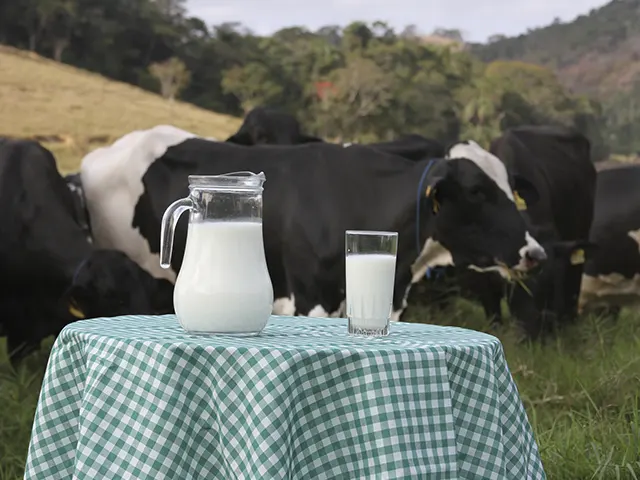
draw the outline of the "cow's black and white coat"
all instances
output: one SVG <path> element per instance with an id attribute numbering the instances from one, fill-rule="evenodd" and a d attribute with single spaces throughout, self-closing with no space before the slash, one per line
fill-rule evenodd
<path id="1" fill-rule="evenodd" d="M 158 254 L 161 217 L 168 205 L 176 199 L 187 195 L 187 175 L 192 174 L 218 174 L 244 170 L 265 172 L 267 179 L 264 192 L 264 239 L 268 265 L 274 288 L 274 313 L 317 316 L 342 315 L 344 302 L 344 230 L 349 229 L 394 230 L 399 232 L 399 243 L 393 319 L 400 319 L 412 281 L 430 266 L 443 265 L 493 267 L 497 259 L 513 268 L 526 270 L 545 257 L 544 250 L 527 231 L 517 211 L 502 163 L 468 158 L 414 162 L 367 148 L 349 147 L 320 143 L 289 147 L 267 146 L 244 147 L 222 142 L 208 141 L 170 127 L 159 127 L 125 137 L 109 148 L 96 151 L 83 160 L 81 172 L 96 244 L 124 251 L 152 275 L 173 281 L 182 261 L 186 231 L 186 215 L 178 222 L 171 271 L 160 269 Z"/>
<path id="2" fill-rule="evenodd" d="M 579 309 L 584 312 L 604 312 L 617 314 L 623 306 L 634 306 L 640 303 L 640 165 L 630 165 L 599 171 L 597 175 L 597 183 L 594 219 L 589 238 L 599 247 L 585 263 L 579 302 Z"/>
<path id="3" fill-rule="evenodd" d="M 472 141 L 454 145 L 449 152 L 450 157 L 465 156 L 485 165 L 487 172 L 499 161 L 507 167 L 496 172 L 502 184 L 507 184 L 506 192 L 518 191 L 528 205 L 521 213 L 531 231 L 544 247 L 549 258 L 543 267 L 526 281 L 529 292 L 515 285 L 508 288 L 495 278 L 483 278 L 470 272 L 456 278 L 458 284 L 466 294 L 481 301 L 488 317 L 500 320 L 500 300 L 508 289 L 508 302 L 511 312 L 522 324 L 527 334 L 537 336 L 548 323 L 545 319 L 575 318 L 582 270 L 582 261 L 577 261 L 575 253 L 583 252 L 586 257 L 593 251 L 593 244 L 589 240 L 589 229 L 592 221 L 595 190 L 595 170 L 590 160 L 589 141 L 575 130 L 562 127 L 527 126 L 510 129 L 493 142 L 488 152 Z M 438 289 L 443 280 L 434 280 L 432 289 Z M 440 294 L 440 302 L 444 304 L 447 296 Z M 448 276 L 444 286 L 448 287 L 452 277 Z"/>
<path id="4" fill-rule="evenodd" d="M 156 278 L 163 278 L 175 283 L 176 273 L 173 269 L 161 269 L 157 250 L 152 252 L 148 242 L 137 229 L 132 227 L 136 205 L 145 189 L 142 179 L 148 168 L 170 148 L 196 136 L 195 134 L 167 125 L 160 125 L 150 129 L 134 131 L 122 137 L 109 146 L 96 149 L 83 158 L 80 171 L 80 175 L 90 219 L 94 244 L 99 248 L 112 248 L 124 252 L 139 265 Z"/>
<path id="5" fill-rule="evenodd" d="M 83 316 L 113 316 L 126 313 L 161 313 L 152 305 L 155 300 L 162 302 L 165 295 L 159 290 L 168 286 L 155 280 L 121 252 L 95 249 L 90 243 L 84 230 L 80 210 L 75 208 L 73 195 L 57 169 L 54 156 L 37 142 L 0 139 L 0 272 L 0 308 L 3 312 L 0 318 L 0 331 L 6 335 L 10 361 L 15 363 L 37 348 L 42 340 L 50 335 L 56 335 L 67 324 Z"/>

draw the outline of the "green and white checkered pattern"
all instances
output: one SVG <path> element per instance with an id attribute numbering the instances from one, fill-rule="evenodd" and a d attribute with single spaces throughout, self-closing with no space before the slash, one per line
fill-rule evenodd
<path id="1" fill-rule="evenodd" d="M 135 316 L 79 321 L 67 326 L 57 338 L 51 354 L 36 413 L 26 467 L 26 479 L 349 479 L 546 479 L 532 432 L 497 338 L 466 329 L 394 322 L 389 337 L 371 338 L 348 336 L 346 320 L 296 317 L 273 317 L 260 337 L 247 338 L 186 334 L 172 316 Z"/>

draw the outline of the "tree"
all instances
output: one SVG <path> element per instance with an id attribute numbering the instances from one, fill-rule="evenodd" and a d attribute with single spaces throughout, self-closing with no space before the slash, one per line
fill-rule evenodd
<path id="1" fill-rule="evenodd" d="M 75 5 L 73 0 L 24 0 L 22 13 L 20 15 L 28 33 L 29 43 L 29 50 L 36 51 L 39 44 L 48 29 L 51 29 L 54 22 L 63 23 L 70 20 L 75 9 Z M 56 30 L 59 33 L 59 24 Z"/>
<path id="2" fill-rule="evenodd" d="M 408 39 L 413 40 L 417 39 L 419 35 L 418 31 L 418 27 L 414 24 L 410 24 L 405 27 L 402 31 L 399 36 L 404 39 Z"/>
<path id="3" fill-rule="evenodd" d="M 283 86 L 275 80 L 272 70 L 265 63 L 251 62 L 243 67 L 237 66 L 225 71 L 222 81 L 222 87 L 225 93 L 230 93 L 236 96 L 240 102 L 245 113 L 256 107 L 262 105 L 279 105 L 284 92 Z"/>
<path id="4" fill-rule="evenodd" d="M 332 133 L 355 140 L 372 130 L 372 124 L 376 116 L 382 113 L 391 100 L 393 93 L 393 83 L 390 76 L 369 59 L 354 56 L 350 59 L 345 67 L 337 69 L 330 76 L 334 89 L 329 90 L 323 103 L 322 108 L 325 118 L 333 123 L 335 129 Z"/>
<path id="5" fill-rule="evenodd" d="M 76 3 L 71 0 L 57 0 L 57 8 L 52 12 L 51 20 L 47 29 L 53 45 L 53 59 L 61 63 L 64 50 L 69 46 L 70 38 L 77 16 Z"/>
<path id="6" fill-rule="evenodd" d="M 161 13 L 168 17 L 176 17 L 183 16 L 186 11 L 185 5 L 185 0 L 151 0 L 157 7 Z"/>
<path id="7" fill-rule="evenodd" d="M 150 73 L 159 81 L 161 88 L 161 93 L 163 97 L 173 101 L 175 97 L 181 90 L 187 86 L 190 80 L 190 73 L 183 62 L 174 56 L 165 61 L 151 64 L 149 68 Z"/>
<path id="8" fill-rule="evenodd" d="M 258 36 L 236 22 L 208 27 L 202 20 L 185 15 L 186 0 L 0 0 L 0 38 L 9 45 L 36 50 L 98 74 L 160 92 L 167 98 L 179 98 L 205 108 L 234 116 L 261 104 L 294 114 L 310 133 L 333 139 L 347 138 L 358 141 L 390 140 L 404 133 L 416 133 L 448 143 L 463 135 L 485 145 L 504 128 L 525 123 L 561 123 L 578 127 L 602 153 L 602 132 L 606 124 L 608 140 L 624 150 L 639 149 L 640 108 L 630 97 L 638 92 L 623 93 L 609 100 L 604 110 L 594 103 L 570 94 L 550 69 L 522 62 L 495 62 L 486 66 L 458 43 L 463 41 L 461 31 L 438 28 L 435 33 L 447 38 L 427 43 L 411 25 L 398 34 L 384 22 L 355 22 L 344 28 L 329 25 L 314 32 L 300 27 L 285 28 L 270 36 Z M 553 45 L 535 56 L 543 61 L 553 57 L 550 48 L 559 48 L 566 53 L 557 63 L 572 61 L 575 53 L 583 51 L 584 34 L 565 24 L 550 27 L 543 37 L 536 29 L 536 43 L 521 37 L 499 40 L 483 47 L 510 57 L 522 55 L 541 45 Z M 618 11 L 625 21 L 601 26 L 608 34 L 589 43 L 598 51 L 632 32 L 640 32 L 630 9 L 618 1 L 604 8 Z M 631 87 L 633 77 L 611 74 L 618 79 L 624 77 Z M 571 33 L 558 44 L 559 31 Z M 584 17 L 588 28 L 595 28 L 594 20 Z M 634 56 L 630 52 L 628 66 L 633 71 Z"/>

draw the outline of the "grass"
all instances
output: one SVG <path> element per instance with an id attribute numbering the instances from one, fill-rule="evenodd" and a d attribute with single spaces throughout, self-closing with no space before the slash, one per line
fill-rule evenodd
<path id="1" fill-rule="evenodd" d="M 590 317 L 568 328 L 555 338 L 542 344 L 519 343 L 512 325 L 508 322 L 494 333 L 503 343 L 509 366 L 516 382 L 540 448 L 544 466 L 549 480 L 640 479 L 640 312 L 625 311 L 616 322 Z M 0 480 L 12 480 L 22 477 L 35 407 L 52 340 L 43 341 L 43 349 L 29 358 L 27 363 L 15 371 L 7 364 L 4 342 L 0 343 Z M 454 325 L 485 331 L 490 331 L 479 308 L 465 301 L 461 301 L 438 318 L 426 309 L 415 309 L 408 321 L 421 321 Z"/>
<path id="2" fill-rule="evenodd" d="M 548 478 L 555 480 L 606 479 L 640 479 L 640 313 L 628 310 L 615 322 L 591 316 L 581 319 L 579 323 L 568 327 L 555 337 L 543 343 L 520 343 L 510 320 L 496 331 L 491 331 L 479 307 L 463 301 L 440 317 L 450 324 L 487 332 L 498 336 L 503 344 L 508 363 L 533 428 Z M 444 323 L 423 311 L 408 320 Z"/>
<path id="3" fill-rule="evenodd" d="M 111 143 L 121 136 L 134 130 L 148 128 L 160 124 L 169 124 L 203 136 L 225 139 L 239 128 L 241 120 L 232 116 L 218 114 L 183 102 L 170 102 L 155 94 L 127 84 L 110 80 L 98 75 L 47 59 L 31 53 L 7 47 L 0 47 L 0 135 L 13 137 L 38 139 L 56 155 L 61 171 L 65 173 L 77 170 L 83 156 L 96 147 Z"/>

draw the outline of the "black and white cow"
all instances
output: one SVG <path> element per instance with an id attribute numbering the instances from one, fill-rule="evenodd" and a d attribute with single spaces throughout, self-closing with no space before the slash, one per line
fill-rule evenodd
<path id="1" fill-rule="evenodd" d="M 448 155 L 452 157 L 465 156 L 491 165 L 499 158 L 507 167 L 510 188 L 515 192 L 523 193 L 519 185 L 523 178 L 535 187 L 535 199 L 524 191 L 522 205 L 528 205 L 521 213 L 530 231 L 545 249 L 548 259 L 537 273 L 524 281 L 528 291 L 516 285 L 505 285 L 499 276 L 468 272 L 457 274 L 447 271 L 435 272 L 414 295 L 419 293 L 423 300 L 444 308 L 456 294 L 482 302 L 487 318 L 501 321 L 501 300 L 506 294 L 512 315 L 518 319 L 529 336 L 536 336 L 554 320 L 575 318 L 583 263 L 596 248 L 589 238 L 589 229 L 592 221 L 595 190 L 595 169 L 590 160 L 590 145 L 586 138 L 574 130 L 562 127 L 526 126 L 508 130 L 493 142 L 488 152 L 472 141 L 458 143 L 450 147 Z"/>
<path id="2" fill-rule="evenodd" d="M 525 281 L 527 290 L 514 285 L 505 292 L 505 286 L 498 276 L 481 276 L 468 271 L 462 276 L 449 276 L 431 286 L 431 290 L 448 289 L 435 298 L 444 306 L 455 291 L 451 289 L 451 283 L 455 280 L 465 296 L 480 300 L 488 317 L 500 321 L 500 302 L 506 292 L 511 312 L 521 323 L 528 335 L 536 336 L 551 323 L 544 320 L 575 318 L 584 258 L 592 253 L 594 246 L 589 240 L 589 230 L 592 221 L 595 190 L 595 169 L 590 160 L 588 140 L 574 130 L 562 127 L 528 126 L 510 129 L 492 143 L 490 151 L 486 151 L 473 141 L 457 143 L 450 148 L 448 155 L 453 158 L 464 156 L 492 166 L 498 159 L 506 165 L 511 189 L 521 194 L 521 212 L 530 230 L 545 249 L 549 257 L 538 273 Z M 534 199 L 518 185 L 524 179 L 533 186 L 536 193 Z"/>
<path id="3" fill-rule="evenodd" d="M 515 290 L 510 306 L 513 313 L 520 318 L 531 316 L 536 330 L 543 326 L 537 323 L 538 311 L 544 319 L 559 320 L 571 320 L 577 316 L 578 301 L 585 258 L 595 252 L 595 246 L 589 240 L 589 233 L 593 220 L 596 189 L 596 170 L 590 159 L 590 142 L 586 137 L 573 128 L 558 126 L 523 126 L 507 130 L 492 142 L 490 151 L 504 162 L 510 174 L 524 177 L 534 185 L 539 195 L 539 200 L 522 212 L 533 226 L 538 239 L 544 244 L 555 244 L 553 249 L 548 248 L 551 257 L 539 274 L 529 285 L 533 293 L 535 305 L 532 305 L 531 297 L 521 289 Z"/>
<path id="4" fill-rule="evenodd" d="M 579 302 L 579 309 L 583 312 L 609 313 L 616 316 L 623 306 L 634 306 L 640 303 L 640 165 L 629 165 L 599 171 L 597 175 L 597 183 L 594 220 L 591 228 L 590 239 L 600 247 L 585 263 Z"/>
<path id="5" fill-rule="evenodd" d="M 238 131 L 227 139 L 226 142 L 247 146 L 267 144 L 280 145 L 292 145 L 309 143 L 322 142 L 322 139 L 303 133 L 301 125 L 293 115 L 264 107 L 256 107 L 249 112 L 244 119 L 243 123 Z"/>
<path id="6" fill-rule="evenodd" d="M 181 265 L 186 237 L 186 214 L 176 227 L 172 270 L 159 269 L 160 219 L 171 202 L 188 194 L 187 177 L 191 174 L 219 174 L 237 171 L 264 172 L 267 179 L 264 192 L 264 239 L 268 265 L 274 288 L 274 314 L 340 315 L 344 297 L 344 232 L 348 229 L 391 230 L 400 232 L 394 304 L 394 320 L 400 318 L 412 279 L 432 265 L 492 267 L 499 261 L 509 268 L 527 271 L 546 259 L 544 250 L 527 231 L 515 205 L 502 164 L 488 166 L 467 158 L 414 162 L 365 147 L 344 148 L 338 145 L 322 143 L 294 146 L 261 146 L 247 147 L 195 138 L 182 132 L 152 129 L 125 148 L 97 152 L 83 161 L 81 172 L 97 244 L 122 250 L 157 277 L 169 274 L 174 278 Z"/>
<path id="7" fill-rule="evenodd" d="M 72 194 L 58 172 L 53 155 L 37 142 L 0 139 L 0 273 L 0 320 L 1 330 L 6 337 L 11 362 L 16 363 L 29 353 L 37 349 L 42 339 L 56 334 L 67 324 L 85 316 L 109 316 L 124 313 L 153 313 L 157 311 L 151 302 L 165 302 L 166 293 L 157 288 L 159 283 L 121 252 L 95 250 L 87 240 L 74 207 Z"/>

